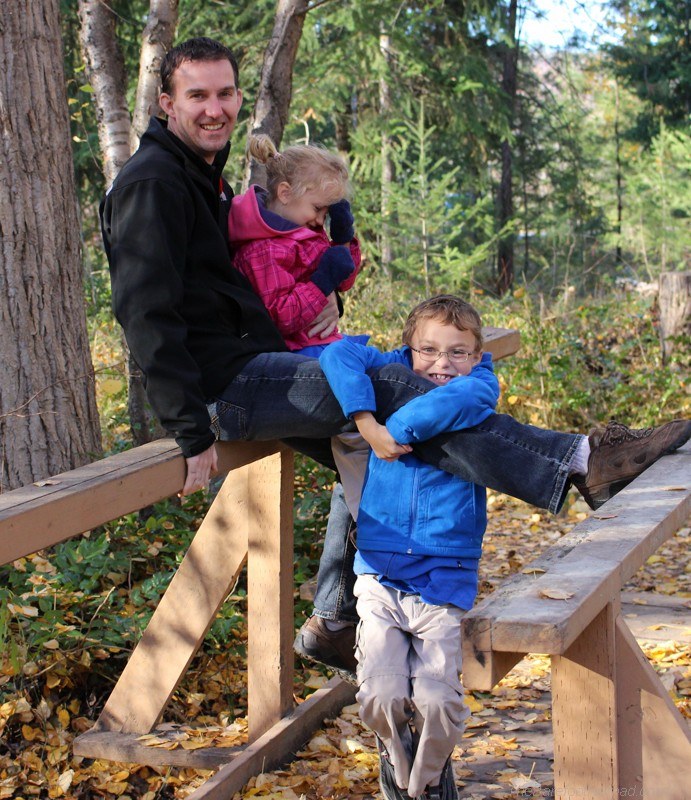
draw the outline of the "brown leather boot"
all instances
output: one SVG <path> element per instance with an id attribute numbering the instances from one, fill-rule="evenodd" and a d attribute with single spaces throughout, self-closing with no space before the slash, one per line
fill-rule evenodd
<path id="1" fill-rule="evenodd" d="M 597 509 L 661 457 L 674 451 L 683 445 L 691 435 L 691 420 L 676 420 L 655 428 L 632 429 L 613 420 L 604 428 L 595 428 L 589 434 L 591 451 L 586 475 L 572 478 L 574 484 L 592 509 Z"/>
<path id="2" fill-rule="evenodd" d="M 349 682 L 356 683 L 355 674 L 357 663 L 355 656 L 355 646 L 356 628 L 354 624 L 333 632 L 328 629 L 323 618 L 312 615 L 302 626 L 296 637 L 293 647 L 298 654 L 308 659 L 325 665 Z"/>

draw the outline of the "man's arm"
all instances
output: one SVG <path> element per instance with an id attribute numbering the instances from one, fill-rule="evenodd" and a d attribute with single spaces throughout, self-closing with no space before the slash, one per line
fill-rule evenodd
<path id="1" fill-rule="evenodd" d="M 111 270 L 114 311 L 125 332 L 126 338 L 135 360 L 144 373 L 148 397 L 163 426 L 175 436 L 186 457 L 195 456 L 208 449 L 215 440 L 200 383 L 200 369 L 187 348 L 187 326 L 183 315 L 185 254 L 187 250 L 189 224 L 184 195 L 179 189 L 160 180 L 148 179 L 114 189 L 105 200 L 103 211 L 103 229 Z"/>

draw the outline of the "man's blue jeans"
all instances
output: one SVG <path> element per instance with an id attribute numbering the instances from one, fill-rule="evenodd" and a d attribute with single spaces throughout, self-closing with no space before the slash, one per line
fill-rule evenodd
<path id="1" fill-rule="evenodd" d="M 556 513 L 562 505 L 569 486 L 570 466 L 579 441 L 579 435 L 554 432 L 519 423 L 508 415 L 494 414 L 479 425 L 469 429 L 445 434 L 415 445 L 414 452 L 422 459 L 467 480 L 513 496 Z M 316 360 L 292 353 L 265 353 L 253 358 L 215 401 L 215 423 L 221 440 L 265 440 L 299 437 L 323 439 L 353 428 L 353 423 L 345 418 Z M 352 600 L 344 586 L 347 559 L 352 559 L 352 547 L 348 544 L 347 525 L 336 533 L 336 525 L 329 525 L 319 570 L 319 586 L 315 602 L 315 614 L 332 619 L 355 618 L 354 610 L 343 611 Z M 377 416 L 382 422 L 395 410 L 413 398 L 432 390 L 435 386 L 402 365 L 392 364 L 371 373 L 377 404 Z"/>

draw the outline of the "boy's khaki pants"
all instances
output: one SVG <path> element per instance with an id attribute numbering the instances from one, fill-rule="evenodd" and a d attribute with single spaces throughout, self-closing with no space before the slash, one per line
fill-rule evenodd
<path id="1" fill-rule="evenodd" d="M 436 606 L 425 603 L 416 595 L 406 594 L 380 583 L 374 575 L 359 575 L 355 584 L 359 622 L 357 648 L 360 717 L 383 741 L 393 764 L 397 785 L 413 798 L 422 794 L 427 785 L 437 785 L 445 762 L 462 738 L 464 723 L 470 712 L 464 701 L 463 689 L 459 676 L 461 668 L 461 635 L 460 622 L 465 612 L 453 606 Z M 414 755 L 410 724 L 414 727 L 419 738 Z"/>

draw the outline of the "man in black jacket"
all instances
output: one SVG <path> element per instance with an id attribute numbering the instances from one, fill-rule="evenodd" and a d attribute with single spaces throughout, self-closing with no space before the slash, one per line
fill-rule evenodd
<path id="1" fill-rule="evenodd" d="M 288 352 L 270 317 L 244 277 L 233 268 L 228 248 L 227 217 L 232 191 L 221 175 L 242 101 L 236 60 L 226 47 L 208 38 L 187 40 L 170 51 L 162 63 L 160 104 L 169 121 L 152 119 L 138 149 L 119 174 L 101 207 L 103 237 L 111 269 L 114 311 L 144 377 L 150 402 L 164 427 L 174 435 L 186 459 L 187 473 L 182 495 L 205 487 L 217 466 L 214 440 L 309 438 L 325 439 L 353 426 L 343 415 L 316 360 Z M 597 507 L 659 457 L 679 447 L 691 434 L 691 421 L 678 421 L 642 432 L 623 427 L 601 429 L 590 437 L 546 431 L 518 423 L 509 416 L 494 414 L 478 427 L 416 444 L 418 456 L 464 478 L 557 512 L 572 480 L 593 507 Z M 298 650 L 310 656 L 327 655 L 334 666 L 352 667 L 353 630 L 330 630 L 355 618 L 347 563 L 352 550 L 344 527 L 327 533 L 313 618 L 298 636 Z M 383 420 L 397 407 L 434 387 L 398 364 L 381 369 L 373 378 L 378 412 Z M 338 316 L 333 296 L 317 325 L 327 332 Z"/>

